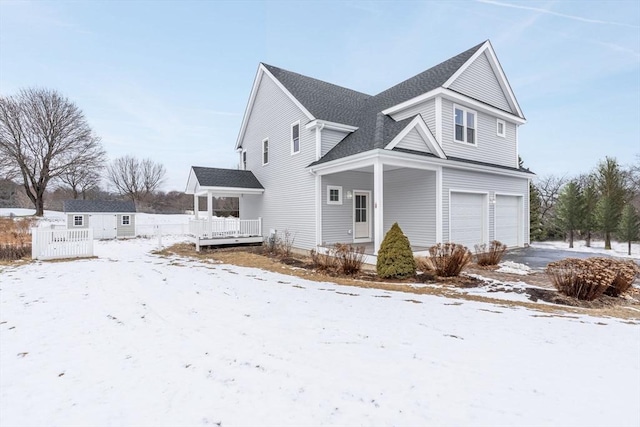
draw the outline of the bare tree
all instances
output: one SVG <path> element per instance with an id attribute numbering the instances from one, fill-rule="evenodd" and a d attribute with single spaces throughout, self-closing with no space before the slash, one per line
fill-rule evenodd
<path id="1" fill-rule="evenodd" d="M 0 97 L 0 158 L 19 170 L 26 194 L 35 207 L 37 216 L 42 216 L 44 209 L 44 194 L 49 183 L 64 174 L 77 165 L 90 169 L 97 160 L 105 156 L 99 139 L 94 135 L 81 110 L 72 102 L 54 90 L 33 88 L 21 90 L 16 96 Z"/>
<path id="2" fill-rule="evenodd" d="M 132 156 L 124 156 L 114 160 L 107 168 L 107 178 L 119 194 L 128 198 L 137 203 L 146 200 L 152 193 L 158 189 L 163 182 L 166 174 L 166 170 L 162 164 L 153 162 L 151 159 L 140 160 Z"/>
<path id="3" fill-rule="evenodd" d="M 85 199 L 89 191 L 98 189 L 102 178 L 101 173 L 104 168 L 105 160 L 104 155 L 101 159 L 97 159 L 95 167 L 90 169 L 86 168 L 81 165 L 75 165 L 68 170 L 67 172 L 60 176 L 60 180 L 65 186 L 71 190 L 72 196 L 74 199 L 78 199 L 80 195 Z"/>
<path id="4" fill-rule="evenodd" d="M 535 186 L 538 191 L 540 199 L 540 219 L 544 231 L 545 237 L 554 237 L 555 231 L 554 232 L 555 222 L 555 208 L 558 197 L 562 188 L 567 183 L 567 178 L 564 176 L 547 175 L 539 178 Z"/>

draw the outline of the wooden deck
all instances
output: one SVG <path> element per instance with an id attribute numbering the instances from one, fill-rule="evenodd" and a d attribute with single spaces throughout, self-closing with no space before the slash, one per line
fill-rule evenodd
<path id="1" fill-rule="evenodd" d="M 262 222 L 261 218 L 253 220 L 243 220 L 236 218 L 211 218 L 209 219 L 197 219 L 189 221 L 189 233 L 193 238 L 197 252 L 203 246 L 212 246 L 257 243 L 263 242 L 262 229 Z"/>

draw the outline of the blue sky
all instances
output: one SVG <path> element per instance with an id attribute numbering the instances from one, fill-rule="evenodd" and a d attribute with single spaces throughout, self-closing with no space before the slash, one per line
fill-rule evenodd
<path id="1" fill-rule="evenodd" d="M 0 0 L 0 95 L 5 96 L 31 86 L 54 88 L 71 99 L 82 109 L 112 159 L 127 154 L 155 159 L 169 169 L 164 190 L 184 190 L 190 165 L 236 167 L 238 158 L 233 148 L 259 61 L 373 95 L 485 40 L 490 39 L 528 121 L 520 130 L 520 153 L 528 167 L 540 175 L 576 175 L 590 170 L 605 156 L 615 156 L 623 165 L 638 161 L 640 150 L 640 1 L 565 1 L 341 2 L 89 1 L 85 2 Z"/>

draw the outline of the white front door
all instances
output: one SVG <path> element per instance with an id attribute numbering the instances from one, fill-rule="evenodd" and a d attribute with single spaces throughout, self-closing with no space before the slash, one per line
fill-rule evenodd
<path id="1" fill-rule="evenodd" d="M 371 237 L 370 203 L 370 192 L 364 192 L 354 191 L 354 240 L 369 240 Z"/>

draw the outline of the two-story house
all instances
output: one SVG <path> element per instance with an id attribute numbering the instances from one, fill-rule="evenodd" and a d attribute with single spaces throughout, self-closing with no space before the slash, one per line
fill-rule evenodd
<path id="1" fill-rule="evenodd" d="M 259 237 L 267 237 L 270 232 L 287 230 L 295 236 L 294 247 L 307 250 L 336 242 L 362 244 L 375 255 L 386 232 L 397 221 L 417 251 L 439 242 L 456 242 L 470 247 L 496 239 L 512 247 L 529 244 L 529 181 L 534 175 L 518 166 L 518 128 L 526 121 L 490 42 L 486 41 L 376 95 L 369 95 L 265 64 L 259 65 L 235 147 L 240 157 L 240 171 L 192 167 L 186 192 L 197 195 L 239 196 L 241 220 L 260 219 Z"/>

